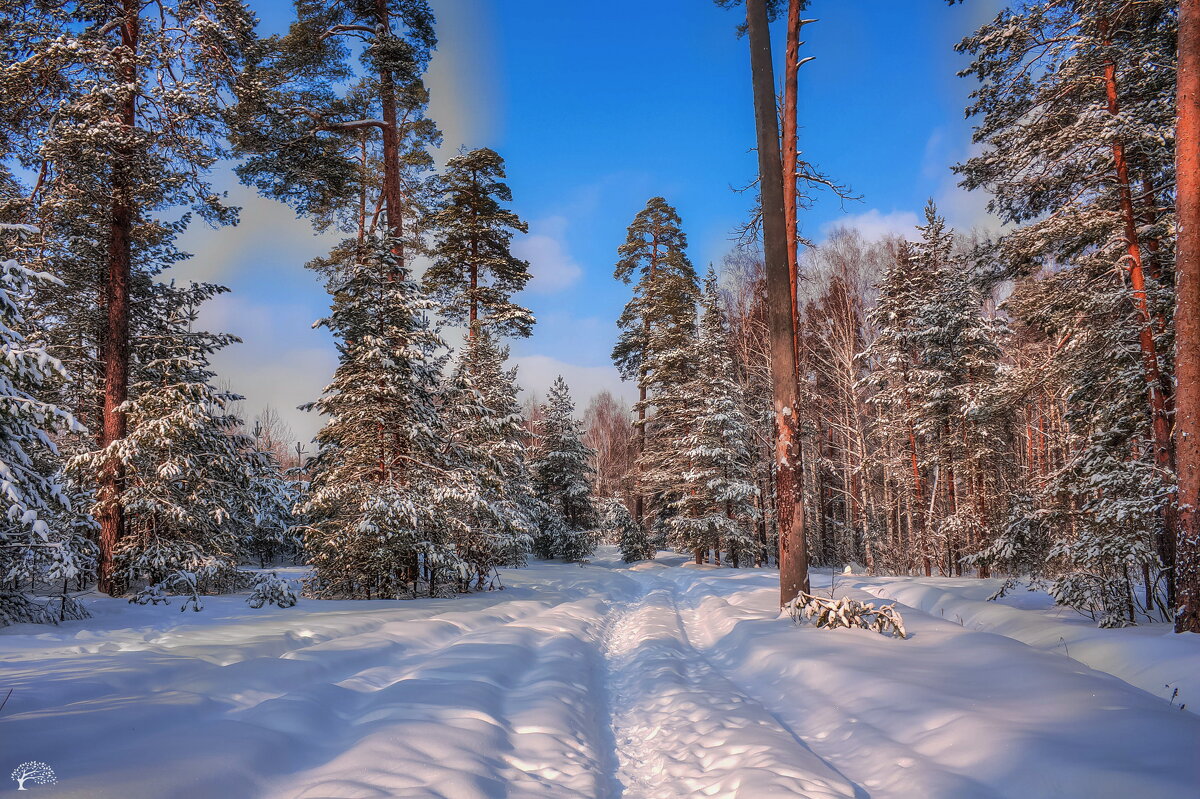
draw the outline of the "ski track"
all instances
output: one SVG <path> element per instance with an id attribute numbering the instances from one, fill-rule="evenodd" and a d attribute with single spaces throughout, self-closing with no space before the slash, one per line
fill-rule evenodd
<path id="1" fill-rule="evenodd" d="M 855 789 L 817 757 L 760 704 L 719 675 L 689 643 L 670 589 L 656 586 L 620 612 L 610 624 L 603 644 L 609 667 L 614 714 L 613 723 L 620 763 L 619 777 L 625 799 L 671 799 L 675 797 L 745 797 L 798 796 L 827 799 L 856 796 Z"/>
<path id="2" fill-rule="evenodd" d="M 654 563 L 625 568 L 608 551 L 590 567 L 544 564 L 505 574 L 514 588 L 456 599 L 366 603 L 305 601 L 293 610 L 246 611 L 237 597 L 211 599 L 206 612 L 181 616 L 176 608 L 136 608 L 101 599 L 98 618 L 57 628 L 17 627 L 0 634 L 0 690 L 15 689 L 0 725 L 0 771 L 26 760 L 44 760 L 58 771 L 57 797 L 183 799 L 389 797 L 463 799 L 673 799 L 680 797 L 847 799 L 1031 799 L 1060 797 L 1167 799 L 1195 795 L 1200 720 L 1134 687 L 1055 654 L 902 607 L 912 638 L 902 642 L 862 631 L 799 630 L 776 612 L 777 576 L 764 570 L 682 568 Z"/>

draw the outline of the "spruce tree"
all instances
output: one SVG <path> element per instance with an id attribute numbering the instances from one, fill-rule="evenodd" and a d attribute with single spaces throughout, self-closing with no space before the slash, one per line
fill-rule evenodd
<path id="1" fill-rule="evenodd" d="M 981 401 L 993 385 L 1000 362 L 995 330 L 982 316 L 980 296 L 969 281 L 966 260 L 956 254 L 954 236 L 931 201 L 925 209 L 926 225 L 917 227 L 923 237 L 912 249 L 913 264 L 927 287 L 908 340 L 916 359 L 911 410 L 915 413 L 914 432 L 923 444 L 925 464 L 935 470 L 936 488 L 940 493 L 940 512 L 927 522 L 936 538 L 939 558 L 948 572 L 960 573 L 962 556 L 978 546 L 984 519 L 979 516 L 987 501 L 984 485 L 978 480 L 991 457 L 992 419 L 987 403 Z"/>
<path id="2" fill-rule="evenodd" d="M 23 309 L 31 302 L 36 282 L 52 280 L 46 275 L 26 269 L 10 258 L 0 260 L 0 465 L 0 489 L 3 513 L 0 517 L 0 624 L 51 621 L 50 613 L 24 595 L 22 590 L 48 583 L 66 585 L 68 580 L 89 574 L 95 566 L 95 548 L 84 534 L 87 525 L 77 523 L 79 509 L 72 506 L 70 492 L 61 475 L 62 462 L 54 438 L 81 428 L 71 415 L 47 399 L 50 376 L 67 377 L 62 365 L 35 342 Z M 0 234 L 15 236 L 37 232 L 21 227 L 0 224 Z M 59 616 L 71 613 L 64 589 Z"/>
<path id="3" fill-rule="evenodd" d="M 675 546 L 694 552 L 698 563 L 707 550 L 727 550 L 732 564 L 737 567 L 753 556 L 754 499 L 757 489 L 752 479 L 748 424 L 743 412 L 744 402 L 739 386 L 733 378 L 733 364 L 727 349 L 728 331 L 714 272 L 710 271 L 705 283 L 700 331 L 694 347 L 695 375 L 687 385 L 687 392 L 700 402 L 685 434 L 678 442 L 685 465 L 679 478 L 670 526 Z"/>
<path id="4" fill-rule="evenodd" d="M 550 388 L 536 432 L 536 446 L 530 463 L 537 495 L 547 508 L 534 549 L 541 557 L 557 557 L 572 561 L 581 560 L 591 555 L 596 545 L 594 532 L 597 522 L 592 496 L 592 468 L 589 461 L 593 453 L 583 442 L 581 425 L 574 417 L 574 404 L 565 380 L 559 375 Z"/>
<path id="5" fill-rule="evenodd" d="M 527 233 L 528 226 L 502 204 L 512 201 L 511 190 L 505 182 L 504 161 L 494 150 L 484 148 L 468 152 L 451 159 L 437 182 L 438 202 L 430 223 L 435 230 L 434 260 L 424 275 L 425 286 L 441 304 L 440 312 L 448 322 L 466 325 L 472 336 L 480 329 L 488 329 L 499 335 L 529 336 L 535 320 L 529 310 L 513 302 L 512 296 L 522 290 L 530 279 L 529 264 L 513 255 L 509 249 L 514 232 Z"/>
<path id="6" fill-rule="evenodd" d="M 252 444 L 230 406 L 242 397 L 213 387 L 210 355 L 238 339 L 233 336 L 194 330 L 200 303 L 227 289 L 209 284 L 188 285 L 152 284 L 151 326 L 137 351 L 138 363 L 130 399 L 122 409 L 130 421 L 128 434 L 104 450 L 79 454 L 68 466 L 78 480 L 115 461 L 128 480 L 125 490 L 114 500 L 99 498 L 98 516 L 108 512 L 105 502 L 119 501 L 128 527 L 113 555 L 119 581 L 126 586 L 138 581 L 151 585 L 163 583 L 177 573 L 189 573 L 202 588 L 216 591 L 226 588 L 243 552 L 241 530 L 253 508 L 247 508 L 253 472 L 247 453 Z"/>
<path id="7" fill-rule="evenodd" d="M 957 253 L 954 235 L 931 201 L 925 209 L 925 224 L 918 227 L 922 240 L 900 246 L 880 285 L 878 304 L 870 315 L 879 332 L 865 354 L 873 369 L 868 380 L 878 388 L 871 401 L 880 411 L 880 434 L 886 443 L 875 459 L 890 471 L 903 475 L 909 495 L 909 517 L 922 569 L 930 575 L 935 562 L 942 573 L 960 572 L 962 559 L 982 546 L 983 510 L 986 506 L 992 445 L 1003 421 L 994 417 L 986 400 L 994 387 L 1000 356 L 994 325 L 982 316 L 982 299 L 970 282 L 967 262 Z"/>
<path id="8" fill-rule="evenodd" d="M 243 556 L 255 560 L 262 569 L 284 558 L 296 561 L 303 555 L 303 540 L 300 534 L 298 520 L 292 510 L 301 499 L 301 483 L 285 475 L 275 453 L 261 447 L 256 437 L 252 446 L 242 454 L 249 465 L 249 478 L 242 510 L 242 544 Z"/>
<path id="9" fill-rule="evenodd" d="M 474 572 L 477 585 L 481 587 L 495 567 L 524 565 L 543 509 L 534 492 L 530 472 L 526 462 L 515 369 L 505 369 L 506 349 L 499 346 L 490 333 L 481 330 L 468 340 L 447 386 L 441 411 L 446 421 L 448 447 L 455 461 L 476 480 L 481 501 L 465 511 L 470 519 L 457 547 Z"/>
<path id="10" fill-rule="evenodd" d="M 310 589 L 318 596 L 357 598 L 396 598 L 413 595 L 424 585 L 430 594 L 460 585 L 472 575 L 456 544 L 470 527 L 460 514 L 475 501 L 474 483 L 445 452 L 446 426 L 440 411 L 442 374 L 447 358 L 442 340 L 427 318 L 435 307 L 408 270 L 398 267 L 395 243 L 383 239 L 373 242 L 367 256 L 352 264 L 348 276 L 331 278 L 334 303 L 330 316 L 320 322 L 338 338 L 339 365 L 324 395 L 310 406 L 329 418 L 317 437 L 320 450 L 313 460 L 310 490 L 298 511 L 306 517 L 305 545 L 316 573 Z"/>
<path id="11" fill-rule="evenodd" d="M 633 518 L 625 504 L 621 500 L 613 498 L 606 501 L 604 511 L 603 526 L 606 536 L 617 543 L 623 561 L 627 563 L 654 559 L 655 551 L 643 527 Z"/>
<path id="12" fill-rule="evenodd" d="M 887 267 L 878 288 L 878 301 L 869 318 L 878 327 L 878 334 L 865 353 L 870 369 L 869 380 L 876 390 L 868 401 L 877 409 L 879 434 L 883 444 L 876 452 L 875 459 L 884 471 L 897 477 L 898 486 L 904 489 L 910 539 L 907 556 L 915 555 L 927 576 L 932 571 L 932 553 L 926 515 L 926 478 L 921 466 L 924 455 L 916 434 L 916 415 L 913 409 L 920 401 L 915 376 L 917 367 L 914 337 L 919 328 L 921 304 L 930 293 L 929 275 L 919 269 L 910 246 L 901 243 L 893 260 Z M 905 572 L 911 567 L 911 563 L 904 563 Z"/>

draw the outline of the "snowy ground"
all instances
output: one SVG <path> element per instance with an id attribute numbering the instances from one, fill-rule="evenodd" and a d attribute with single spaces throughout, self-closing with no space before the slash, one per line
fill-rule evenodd
<path id="1" fill-rule="evenodd" d="M 445 600 L 301 603 L 297 608 L 250 610 L 241 597 L 209 598 L 202 614 L 96 599 L 96 618 L 52 628 L 18 627 L 0 631 L 0 695 L 15 689 L 0 715 L 0 779 L 23 760 L 44 760 L 58 773 L 56 786 L 29 786 L 54 797 L 447 797 L 559 797 L 672 799 L 676 797 L 874 797 L 1022 797 L 1191 797 L 1200 795 L 1200 696 L 1200 640 L 1173 638 L 1160 629 L 1097 631 L 1029 594 L 985 605 L 988 586 L 972 581 L 905 580 L 837 576 L 838 592 L 899 599 L 911 639 L 897 640 L 862 631 L 798 629 L 776 612 L 777 577 L 769 571 L 678 567 L 677 556 L 626 569 L 608 552 L 587 567 L 548 563 L 505 573 L 506 590 Z M 1181 688 L 1173 705 L 1159 683 Z"/>

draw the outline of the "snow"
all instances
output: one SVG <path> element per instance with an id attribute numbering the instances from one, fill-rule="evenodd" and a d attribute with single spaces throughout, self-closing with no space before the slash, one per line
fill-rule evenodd
<path id="1" fill-rule="evenodd" d="M 777 611 L 778 575 L 767 570 L 680 566 L 684 558 L 660 552 L 658 562 L 623 565 L 615 548 L 605 546 L 591 564 L 540 563 L 503 573 L 506 589 L 449 599 L 402 601 L 302 601 L 294 608 L 249 609 L 243 597 L 207 597 L 203 613 L 94 598 L 92 619 L 50 628 L 25 625 L 0 630 L 0 687 L 15 689 L 3 711 L 2 770 L 33 759 L 47 762 L 59 776 L 54 797 L 566 797 L 650 799 L 681 797 L 956 797 L 1178 797 L 1194 795 L 1199 781 L 1200 718 L 1106 671 L 1138 677 L 1118 664 L 1155 661 L 1163 651 L 1158 632 L 1090 631 L 1039 606 L 990 605 L 1021 616 L 954 620 L 986 586 L 981 582 L 838 577 L 838 593 L 870 600 L 870 592 L 895 594 L 911 637 L 904 641 L 864 631 L 799 628 Z M 1041 639 L 1026 644 L 1017 638 L 1048 624 L 1071 627 L 1070 656 Z M 1170 659 L 1194 676 L 1200 655 L 1193 648 Z M 1122 657 L 1082 654 L 1103 649 L 1103 641 L 1120 642 Z M 935 591 L 950 610 L 921 610 Z M 830 581 L 814 574 L 815 590 Z"/>
<path id="2" fill-rule="evenodd" d="M 995 601 L 987 601 L 1004 584 L 1002 580 L 927 579 L 883 578 L 853 578 L 849 583 L 887 601 L 895 600 L 970 628 L 1007 636 L 1037 649 L 1062 654 L 1167 700 L 1178 690 L 1174 703 L 1187 705 L 1186 710 L 1200 714 L 1200 635 L 1175 635 L 1170 624 L 1162 623 L 1117 629 L 1099 629 L 1091 619 L 1071 609 L 1055 605 L 1045 592 L 1018 589 Z"/>

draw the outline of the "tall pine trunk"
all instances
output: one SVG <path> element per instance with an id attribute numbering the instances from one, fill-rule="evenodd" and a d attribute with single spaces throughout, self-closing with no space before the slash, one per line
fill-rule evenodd
<path id="1" fill-rule="evenodd" d="M 780 600 L 782 604 L 809 590 L 808 570 L 803 507 L 799 442 L 797 434 L 795 332 L 791 307 L 791 285 L 787 261 L 787 237 L 774 89 L 770 36 L 765 0 L 746 0 L 757 136 L 769 313 L 769 327 L 775 423 L 776 488 L 780 542 Z"/>
<path id="2" fill-rule="evenodd" d="M 130 287 L 132 268 L 132 232 L 135 215 L 131 172 L 133 153 L 123 148 L 115 154 L 111 185 L 112 197 L 108 247 L 108 270 L 105 294 L 106 321 L 102 346 L 104 381 L 102 424 L 100 445 L 103 449 L 126 436 L 127 418 L 122 406 L 128 398 L 130 343 Z M 124 479 L 123 466 L 112 457 L 102 468 L 99 481 L 100 522 L 98 572 L 98 589 L 113 595 L 123 592 L 123 587 L 115 575 L 114 552 L 125 532 L 125 514 L 121 503 Z M 117 109 L 117 122 L 129 133 L 136 125 L 136 84 L 138 77 L 136 62 L 139 34 L 139 5 L 132 0 L 123 0 L 124 20 L 118 29 L 125 60 L 121 68 L 121 79 L 126 87 Z"/>
<path id="3" fill-rule="evenodd" d="M 782 118 L 782 169 L 784 210 L 787 238 L 787 258 L 790 288 L 790 302 L 793 330 L 799 331 L 798 286 L 798 238 L 797 234 L 798 212 L 797 206 L 798 194 L 797 176 L 798 168 L 798 80 L 800 33 L 803 24 L 800 15 L 801 0 L 789 0 L 786 35 L 784 90 L 784 106 Z M 794 362 L 799 363 L 799 336 L 793 336 Z"/>
<path id="4" fill-rule="evenodd" d="M 1175 438 L 1178 469 L 1178 500 L 1180 511 L 1177 545 L 1175 582 L 1177 591 L 1176 631 L 1200 633 L 1200 444 L 1200 0 L 1182 0 L 1179 12 L 1177 110 L 1177 212 L 1178 230 L 1176 270 L 1177 304 L 1175 317 L 1176 333 L 1176 374 L 1177 380 Z"/>
<path id="5" fill-rule="evenodd" d="M 642 383 L 639 387 L 638 425 L 638 461 L 644 455 L 646 447 L 646 412 L 645 405 L 647 398 L 647 389 L 645 383 L 645 377 L 643 376 Z M 634 511 L 634 516 L 637 522 L 642 528 L 646 530 L 645 517 L 645 510 L 644 489 L 640 482 L 635 486 Z"/>
<path id="6" fill-rule="evenodd" d="M 647 417 L 646 404 L 648 397 L 647 383 L 648 373 L 643 366 L 640 377 L 639 388 L 638 423 L 638 451 L 639 463 L 646 450 L 647 440 Z M 656 278 L 659 259 L 659 234 L 654 232 L 648 272 L 648 282 L 651 286 Z M 635 499 L 634 516 L 638 524 L 648 532 L 645 518 L 645 500 L 643 487 L 639 483 Z M 649 318 L 643 317 L 643 341 L 648 345 L 651 328 Z M 644 364 L 645 351 L 642 355 Z"/>
<path id="7" fill-rule="evenodd" d="M 478 320 L 479 260 L 479 238 L 473 235 L 470 245 L 471 255 L 471 261 L 469 265 L 470 278 L 470 288 L 468 338 L 472 340 L 475 338 Z M 471 170 L 473 187 L 479 190 L 479 177 L 477 171 Z M 472 212 L 472 218 L 477 219 L 476 215 Z"/>
<path id="8" fill-rule="evenodd" d="M 399 129 L 394 76 L 389 68 L 381 68 L 379 72 L 381 108 L 384 126 L 382 130 L 384 181 L 383 193 L 386 210 L 388 235 L 396 241 L 394 251 L 403 266 L 404 256 L 402 241 L 403 226 L 401 174 L 399 155 Z M 376 37 L 391 36 L 390 19 L 386 0 L 376 0 L 375 9 L 380 31 Z M 381 45 L 377 38 L 376 45 Z"/>
<path id="9" fill-rule="evenodd" d="M 1164 395 L 1160 362 L 1154 337 L 1153 321 L 1146 292 L 1144 261 L 1138 234 L 1138 218 L 1134 207 L 1129 165 L 1123 142 L 1117 138 L 1112 145 L 1120 209 L 1127 249 L 1127 269 L 1140 324 L 1139 340 L 1152 427 L 1154 463 L 1162 472 L 1169 474 L 1174 470 L 1170 424 L 1167 414 L 1167 400 Z M 1158 554 L 1168 575 L 1167 584 L 1168 603 L 1174 605 L 1173 567 L 1175 558 L 1176 514 L 1174 504 L 1167 502 L 1163 509 L 1163 531 L 1157 539 Z M 1108 114 L 1115 116 L 1120 111 L 1116 78 L 1116 65 L 1110 55 L 1104 63 L 1104 77 Z M 1111 47 L 1108 19 L 1101 19 L 1100 28 L 1106 47 Z"/>

